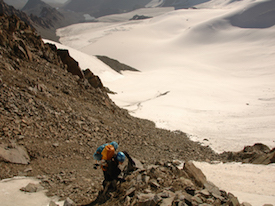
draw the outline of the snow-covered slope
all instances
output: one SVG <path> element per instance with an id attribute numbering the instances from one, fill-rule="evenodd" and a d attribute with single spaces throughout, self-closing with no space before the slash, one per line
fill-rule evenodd
<path id="1" fill-rule="evenodd" d="M 118 94 L 111 97 L 118 105 L 128 109 L 136 116 L 153 120 L 160 127 L 187 132 L 192 138 L 208 144 L 217 151 L 232 150 L 241 150 L 243 146 L 261 142 L 271 147 L 275 146 L 274 136 L 275 132 L 275 68 L 274 54 L 275 48 L 274 1 L 253 0 L 233 1 L 212 0 L 200 5 L 202 9 L 193 9 L 172 11 L 151 19 L 140 21 L 128 21 L 116 23 L 104 23 L 80 24 L 67 27 L 58 30 L 57 34 L 61 36 L 60 41 L 64 44 L 72 47 L 91 55 L 106 55 L 134 67 L 143 72 L 139 73 L 125 72 L 124 78 L 104 83 Z M 167 95 L 155 98 L 168 91 Z M 258 25 L 266 25 L 262 27 Z"/>
<path id="2" fill-rule="evenodd" d="M 119 94 L 110 96 L 118 105 L 130 110 L 133 115 L 150 119 L 156 122 L 158 126 L 174 130 L 179 129 L 190 134 L 192 138 L 209 145 L 218 151 L 229 150 L 241 150 L 244 145 L 251 145 L 257 142 L 262 142 L 271 147 L 275 147 L 275 80 L 275 34 L 274 1 L 252 0 L 235 1 L 231 0 L 212 0 L 195 6 L 200 9 L 172 11 L 150 19 L 139 21 L 113 22 L 110 17 L 107 23 L 79 24 L 61 29 L 57 32 L 62 37 L 61 42 L 92 55 L 96 54 L 107 55 L 140 70 L 141 72 L 125 72 L 119 78 L 109 79 L 99 75 L 105 85 Z M 260 206 L 266 203 L 275 204 L 275 188 L 274 165 L 222 164 L 195 163 L 206 175 L 208 180 L 212 181 L 219 187 L 236 195 L 241 202 L 245 201 L 250 203 L 254 206 Z M 125 14 L 114 19 L 127 19 Z"/>

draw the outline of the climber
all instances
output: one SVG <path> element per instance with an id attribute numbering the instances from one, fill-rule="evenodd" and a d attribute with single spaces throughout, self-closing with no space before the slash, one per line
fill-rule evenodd
<path id="1" fill-rule="evenodd" d="M 118 180 L 122 180 L 118 176 L 120 175 L 121 171 L 118 164 L 122 164 L 125 160 L 125 154 L 122 152 L 115 153 L 119 145 L 115 142 L 111 142 L 110 144 L 104 144 L 98 147 L 96 151 L 93 156 L 95 160 L 99 161 L 99 164 L 96 164 L 94 168 L 96 169 L 98 165 L 100 165 L 103 171 L 104 177 L 103 185 L 106 190 L 111 189 L 109 188 L 116 189 L 116 185 Z"/>
<path id="2" fill-rule="evenodd" d="M 124 175 L 128 175 L 128 174 L 136 169 L 136 165 L 132 158 L 130 156 L 126 151 L 116 153 L 117 147 L 118 149 L 118 145 L 115 141 L 110 143 L 104 144 L 98 147 L 96 151 L 93 155 L 94 159 L 98 161 L 94 168 L 97 169 L 97 166 L 101 166 L 102 170 L 103 170 L 104 178 L 103 184 L 104 190 L 102 194 L 104 194 L 109 190 L 116 190 L 117 182 L 124 182 Z M 118 165 L 122 164 L 125 160 L 127 156 L 128 161 L 128 165 L 124 168 L 123 174 L 121 176 L 121 170 Z"/>

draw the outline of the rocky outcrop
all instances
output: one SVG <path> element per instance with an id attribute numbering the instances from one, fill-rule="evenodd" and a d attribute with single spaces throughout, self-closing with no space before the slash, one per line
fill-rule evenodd
<path id="1" fill-rule="evenodd" d="M 192 162 L 186 162 L 184 165 L 184 170 L 188 175 L 188 176 L 196 182 L 196 184 L 202 187 L 206 182 L 206 178 L 204 174 L 203 174 L 201 170 L 196 167 L 195 166 Z"/>
<path id="2" fill-rule="evenodd" d="M 58 55 L 61 59 L 63 63 L 67 65 L 67 70 L 74 75 L 80 76 L 78 77 L 82 79 L 84 78 L 84 75 L 82 71 L 79 66 L 78 62 L 73 59 L 69 54 L 69 52 L 68 50 L 58 49 L 57 52 Z"/>
<path id="3" fill-rule="evenodd" d="M 275 148 L 272 149 L 272 150 L 267 146 L 261 143 L 257 143 L 252 146 L 246 146 L 242 151 L 236 152 L 225 152 L 221 155 L 224 156 L 229 161 L 234 161 L 246 163 L 259 164 L 263 164 L 267 165 L 268 164 L 275 163 Z"/>
<path id="4" fill-rule="evenodd" d="M 92 86 L 95 88 L 102 88 L 104 87 L 99 77 L 93 74 L 90 69 L 86 69 L 84 72 L 84 75 L 85 77 L 91 85 Z"/>
<path id="5" fill-rule="evenodd" d="M 32 28 L 27 24 L 16 16 L 8 16 L 4 14 L 0 16 L 1 27 L 0 38 L 0 43 L 2 55 L 9 58 L 5 63 L 6 67 L 17 69 L 19 69 L 22 62 L 21 60 L 26 61 L 35 61 L 40 58 L 44 58 L 53 63 L 57 65 L 62 66 L 63 65 L 56 53 L 52 51 L 49 45 L 43 43 L 41 36 L 38 35 L 33 28 Z M 15 62 L 13 58 L 15 57 L 20 58 Z"/>
<path id="6" fill-rule="evenodd" d="M 100 60 L 106 64 L 114 70 L 119 73 L 121 73 L 123 71 L 140 71 L 136 69 L 125 64 L 121 63 L 118 61 L 114 59 L 110 58 L 106 56 L 101 56 L 97 55 L 96 57 Z"/>
<path id="7" fill-rule="evenodd" d="M 128 20 L 141 20 L 151 18 L 153 17 L 141 15 L 135 15 L 130 19 Z"/>
<path id="8" fill-rule="evenodd" d="M 98 204 L 103 205 L 134 205 L 145 206 L 149 205 L 156 206 L 165 206 L 170 205 L 174 206 L 179 205 L 185 205 L 189 206 L 202 205 L 208 206 L 213 205 L 217 206 L 222 205 L 242 206 L 250 204 L 244 203 L 240 204 L 237 197 L 220 189 L 212 183 L 206 180 L 205 175 L 197 168 L 196 168 L 192 162 L 185 162 L 184 167 L 181 168 L 173 162 L 167 162 L 162 164 L 148 165 L 143 165 L 143 169 L 138 169 L 126 177 L 126 181 L 121 183 L 117 187 L 117 191 L 114 191 L 108 194 L 104 197 L 99 193 L 98 199 L 86 205 L 94 205 Z M 204 177 L 199 181 L 195 177 L 199 177 Z"/>

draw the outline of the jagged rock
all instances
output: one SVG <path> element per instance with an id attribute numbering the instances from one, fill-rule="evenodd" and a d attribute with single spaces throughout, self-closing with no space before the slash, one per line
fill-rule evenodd
<path id="1" fill-rule="evenodd" d="M 69 51 L 67 50 L 62 49 L 58 49 L 57 51 L 58 57 L 59 55 L 63 63 L 67 65 L 67 70 L 74 75 L 76 75 L 80 77 L 82 80 L 84 77 L 84 75 L 82 71 L 79 66 L 78 62 L 73 59 L 69 54 Z"/>
<path id="2" fill-rule="evenodd" d="M 90 70 L 91 69 L 87 69 L 84 71 L 84 75 L 85 77 L 91 85 L 92 87 L 97 88 L 103 88 L 103 85 L 99 77 L 93 74 Z"/>
<path id="3" fill-rule="evenodd" d="M 165 191 L 162 193 L 158 194 L 159 196 L 163 198 L 160 204 L 160 206 L 163 206 L 172 205 L 174 199 L 176 195 L 176 194 L 170 191 Z"/>
<path id="4" fill-rule="evenodd" d="M 192 162 L 188 161 L 189 162 L 185 162 L 183 169 L 189 176 L 190 178 L 194 179 L 194 180 L 198 186 L 203 187 L 206 182 L 207 181 L 205 176 L 200 169 L 195 166 Z"/>
<path id="5" fill-rule="evenodd" d="M 237 197 L 235 197 L 232 193 L 228 193 L 229 199 L 228 204 L 231 206 L 240 206 L 240 204 Z"/>
<path id="6" fill-rule="evenodd" d="M 0 145 L 0 159 L 1 159 L 8 162 L 20 164 L 29 164 L 30 162 L 30 158 L 28 154 L 26 149 L 22 146 L 16 145 L 12 145 L 12 147 L 10 147 L 7 145 Z"/>
<path id="7" fill-rule="evenodd" d="M 150 205 L 151 206 L 155 206 L 162 200 L 158 195 L 152 194 L 141 194 L 143 193 L 140 194 L 137 196 L 138 200 L 138 205 L 141 206 L 146 206 Z"/>
<path id="8" fill-rule="evenodd" d="M 130 206 L 131 198 L 128 196 L 126 196 L 125 200 L 123 205 L 126 206 Z"/>
<path id="9" fill-rule="evenodd" d="M 275 149 L 274 147 L 271 151 L 270 148 L 265 145 L 261 143 L 257 143 L 252 146 L 246 146 L 242 151 L 236 152 L 225 152 L 221 155 L 226 156 L 229 161 L 237 161 L 245 163 L 260 164 L 266 164 L 264 165 L 270 164 L 275 162 Z"/>
<path id="10" fill-rule="evenodd" d="M 161 186 L 154 180 L 151 180 L 150 182 L 149 180 L 149 184 L 153 187 L 158 188 Z"/>
<path id="11" fill-rule="evenodd" d="M 130 189 L 126 191 L 125 196 L 133 196 L 133 195 L 136 190 L 137 189 L 133 187 L 131 188 Z"/>
<path id="12" fill-rule="evenodd" d="M 204 189 L 198 192 L 204 196 L 204 197 L 208 198 L 210 195 L 209 191 L 206 189 Z"/>
<path id="13" fill-rule="evenodd" d="M 204 183 L 204 188 L 209 192 L 212 194 L 214 194 L 220 196 L 221 196 L 221 193 L 218 187 L 213 184 L 212 182 L 208 181 Z"/>
<path id="14" fill-rule="evenodd" d="M 63 206 L 76 206 L 76 205 L 70 198 L 66 198 L 66 200 L 64 202 Z"/>
<path id="15" fill-rule="evenodd" d="M 192 197 L 192 203 L 194 201 L 199 204 L 203 204 L 203 201 L 200 195 L 196 195 Z"/>
<path id="16" fill-rule="evenodd" d="M 135 163 L 135 169 L 142 170 L 140 171 L 144 170 L 144 167 L 142 163 L 137 159 L 133 157 L 132 158 Z"/>
<path id="17" fill-rule="evenodd" d="M 181 205 L 185 205 L 192 206 L 192 196 L 186 193 L 182 193 L 178 191 L 177 193 L 176 191 L 176 195 L 172 203 L 172 206 Z"/>

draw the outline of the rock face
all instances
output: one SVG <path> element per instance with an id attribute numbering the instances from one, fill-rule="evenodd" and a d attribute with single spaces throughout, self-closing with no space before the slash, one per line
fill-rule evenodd
<path id="1" fill-rule="evenodd" d="M 78 62 L 73 59 L 69 54 L 69 51 L 67 50 L 57 50 L 58 57 L 59 55 L 63 63 L 67 65 L 67 70 L 74 75 L 76 75 L 80 77 L 82 80 L 84 77 L 84 75 L 82 71 L 79 66 Z"/>
<path id="2" fill-rule="evenodd" d="M 95 88 L 104 88 L 104 87 L 99 77 L 95 75 L 88 69 L 87 68 L 84 72 L 84 75 L 85 77 L 91 85 Z"/>
<path id="3" fill-rule="evenodd" d="M 236 161 L 245 163 L 260 164 L 268 164 L 275 163 L 275 148 L 271 149 L 265 145 L 260 143 L 257 143 L 252 146 L 246 146 L 242 151 L 236 152 L 224 152 L 222 155 L 226 157 L 228 161 Z"/>
<path id="4" fill-rule="evenodd" d="M 40 36 L 27 24 L 16 16 L 8 16 L 4 14 L 0 16 L 1 27 L 0 38 L 0 42 L 2 58 L 6 57 L 9 58 L 5 61 L 1 62 L 5 64 L 5 66 L 11 69 L 19 69 L 22 62 L 21 60 L 26 61 L 37 61 L 37 59 L 42 58 L 46 59 L 51 62 L 59 66 L 63 65 L 59 58 L 58 58 L 57 54 L 52 51 L 49 45 L 44 45 L 44 44 Z M 14 61 L 14 57 L 19 58 L 18 61 Z"/>

